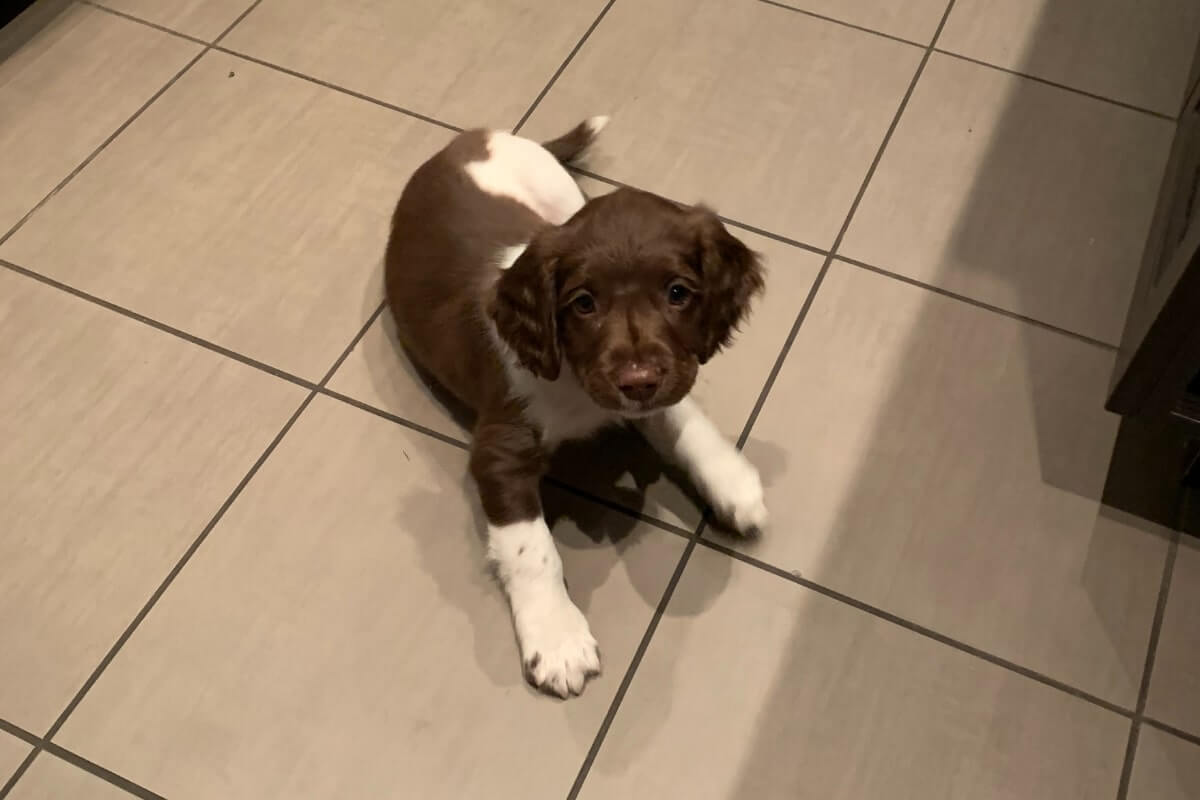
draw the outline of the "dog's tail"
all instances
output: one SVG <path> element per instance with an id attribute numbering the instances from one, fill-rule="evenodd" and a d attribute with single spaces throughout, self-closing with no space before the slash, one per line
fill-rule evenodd
<path id="1" fill-rule="evenodd" d="M 604 116 L 594 116 L 580 123 L 565 134 L 542 144 L 559 162 L 565 165 L 571 165 L 578 164 L 588 149 L 594 142 L 600 132 L 608 123 L 610 117 Z"/>

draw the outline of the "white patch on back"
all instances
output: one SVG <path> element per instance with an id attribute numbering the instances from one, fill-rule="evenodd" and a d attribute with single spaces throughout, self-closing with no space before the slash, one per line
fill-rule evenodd
<path id="1" fill-rule="evenodd" d="M 466 163 L 464 170 L 480 189 L 489 194 L 512 199 L 523 204 L 554 225 L 562 225 L 584 205 L 585 200 L 575 180 L 549 152 L 536 142 L 501 131 L 490 131 L 487 138 L 488 159 Z"/>
<path id="2" fill-rule="evenodd" d="M 496 257 L 496 264 L 500 270 L 506 270 L 510 268 L 523 253 L 527 249 L 527 244 L 521 244 L 502 248 L 498 253 Z"/>

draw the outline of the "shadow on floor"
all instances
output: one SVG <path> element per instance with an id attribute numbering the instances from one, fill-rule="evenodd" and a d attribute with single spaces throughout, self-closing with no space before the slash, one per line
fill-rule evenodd
<path id="1" fill-rule="evenodd" d="M 1041 483 L 1073 497 L 1061 532 L 1048 515 L 1041 531 L 1004 530 L 991 524 L 994 535 L 1012 537 L 1013 554 L 1040 552 L 1057 565 L 1041 576 L 1060 575 L 1073 582 L 1057 598 L 1082 595 L 1096 626 L 1106 634 L 1118 670 L 1091 690 L 1132 708 L 1141 676 L 1169 533 L 1151 524 L 1099 504 L 1117 420 L 1102 411 L 1114 355 L 1103 348 L 1023 323 L 1000 380 L 1019 380 L 1026 388 Z M 1093 264 L 1111 255 L 1086 253 L 1090 229 L 1128 211 L 1130 199 L 1119 194 L 1089 198 L 1085 208 L 1066 208 L 1053 197 L 1035 193 L 1044 174 L 1080 168 L 1078 140 L 1110 132 L 1080 129 L 1070 138 L 1044 128 L 1045 111 L 1056 106 L 1062 90 L 1014 78 L 999 123 L 984 133 L 991 138 L 942 259 L 942 271 L 930 283 L 989 289 L 1013 313 L 1044 319 L 1079 288 L 1095 293 Z M 931 532 L 918 530 L 927 520 L 902 513 L 880 525 L 880 515 L 871 513 L 896 479 L 894 457 L 882 449 L 869 451 L 841 502 L 816 574 L 805 576 L 838 589 L 837 580 L 860 568 L 873 540 L 906 536 L 905 551 L 932 574 L 960 573 L 944 582 L 962 591 L 924 598 L 920 621 L 942 632 L 942 621 L 960 616 L 937 607 L 976 602 L 976 621 L 988 618 L 987 604 L 1027 604 L 1030 591 L 1044 602 L 1028 604 L 1026 624 L 1063 635 L 1063 643 L 1014 640 L 1040 654 L 1072 647 L 1070 607 L 1057 607 L 1054 587 L 1031 585 L 1038 577 L 1004 573 L 1021 564 L 980 563 L 969 535 L 955 547 L 953 524 Z M 881 720 L 870 718 L 874 704 L 856 702 L 827 712 L 866 715 L 857 721 L 815 719 L 798 713 L 793 701 L 813 659 L 808 629 L 817 626 L 815 603 L 798 615 L 791 641 L 783 643 L 776 682 L 759 709 L 753 742 L 732 745 L 745 755 L 727 798 L 778 796 L 816 798 L 858 797 L 853 776 L 831 774 L 827 764 L 814 764 L 785 743 L 810 743 L 818 753 L 821 736 L 844 735 L 842 754 L 861 749 Z M 928 294 L 924 312 L 908 332 L 890 392 L 880 402 L 869 441 L 886 441 L 888 432 L 904 426 L 936 374 L 928 355 L 945 349 L 948 335 L 970 333 L 948 329 L 941 314 L 931 310 L 947 301 Z M 991 728 L 957 730 L 955 763 L 939 767 L 923 797 L 965 797 L 949 775 L 959 769 L 984 771 L 982 750 L 995 736 L 1005 703 L 997 697 Z M 1116 796 L 1124 743 L 1109 753 L 1112 762 L 1095 766 L 1094 740 L 1082 739 L 1054 755 L 1066 774 L 1098 770 Z M 889 769 L 875 762 L 928 764 L 920 730 L 890 738 L 891 752 L 859 752 L 855 770 Z M 1048 2 L 1024 60 L 1036 67 L 1053 32 L 1073 27 L 1070 4 Z M 944 495 L 939 501 L 989 504 L 1011 486 L 963 485 L 925 482 L 920 489 Z M 1124 274 L 1114 284 L 1123 310 L 1136 275 L 1140 253 L 1130 252 L 1118 267 Z M 926 713 L 931 735 L 946 741 L 955 712 L 931 706 Z M 1049 252 L 1072 259 L 1065 283 L 1046 285 Z M 1161 166 L 1151 179 L 1156 191 L 1170 138 L 1170 123 L 1164 122 L 1163 151 L 1149 160 Z M 849 644 L 843 655 L 846 669 L 869 654 L 868 645 Z M 963 415 L 986 427 L 992 420 L 985 407 L 962 408 Z M 1033 797 L 1048 789 L 1030 778 L 1012 796 Z M 1067 530 L 1085 512 L 1093 518 L 1090 530 Z M 951 630 L 950 634 L 995 653 L 1000 649 Z M 945 435 L 954 422 L 948 419 L 927 432 Z M 978 500 L 952 495 L 953 487 L 977 492 Z M 944 542 L 921 553 L 931 534 Z M 1064 210 L 1098 217 L 1062 219 Z M 1005 432 L 980 433 L 981 445 Z M 961 523 L 981 522 L 966 508 Z M 877 604 L 892 611 L 886 589 Z M 913 773 L 891 767 L 893 774 L 912 780 Z M 1082 398 L 1072 385 L 1095 387 Z M 1072 94 L 1071 104 L 1098 102 Z M 775 531 L 776 535 L 805 536 L 805 531 Z M 1009 502 L 1037 502 L 1014 494 Z M 1037 730 L 1017 734 L 1037 739 Z M 1186 787 L 1200 797 L 1200 785 Z M 1051 676 L 1074 683 L 1070 675 Z"/>

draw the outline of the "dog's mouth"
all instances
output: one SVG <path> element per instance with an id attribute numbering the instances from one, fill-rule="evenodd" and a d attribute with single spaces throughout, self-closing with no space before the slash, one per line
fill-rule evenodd
<path id="1" fill-rule="evenodd" d="M 647 385 L 646 379 L 634 382 L 630 381 L 629 371 L 602 369 L 580 369 L 572 367 L 582 387 L 596 405 L 604 410 L 615 413 L 627 419 L 637 419 L 651 416 L 676 404 L 691 391 L 699 371 L 694 366 L 675 362 L 674 367 L 661 370 L 651 378 L 652 385 Z"/>
<path id="2" fill-rule="evenodd" d="M 599 385 L 585 383 L 589 395 L 598 406 L 608 411 L 614 412 L 628 419 L 637 419 L 651 416 L 677 403 L 686 395 L 690 385 L 681 391 L 678 386 L 664 385 L 652 394 L 639 397 L 631 397 L 614 382 L 605 380 Z"/>

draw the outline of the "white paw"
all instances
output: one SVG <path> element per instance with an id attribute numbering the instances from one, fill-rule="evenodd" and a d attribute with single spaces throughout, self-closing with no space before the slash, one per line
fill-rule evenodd
<path id="1" fill-rule="evenodd" d="M 715 516 L 720 522 L 734 531 L 745 536 L 759 535 L 766 529 L 769 519 L 759 472 L 738 452 L 735 457 L 728 458 L 718 471 L 717 479 L 713 481 L 709 493 Z"/>
<path id="2" fill-rule="evenodd" d="M 512 594 L 514 621 L 522 656 L 526 679 L 536 688 L 563 698 L 581 693 L 587 680 L 601 673 L 598 646 L 581 611 L 572 603 L 563 585 L 558 581 L 556 585 L 527 586 Z"/>

